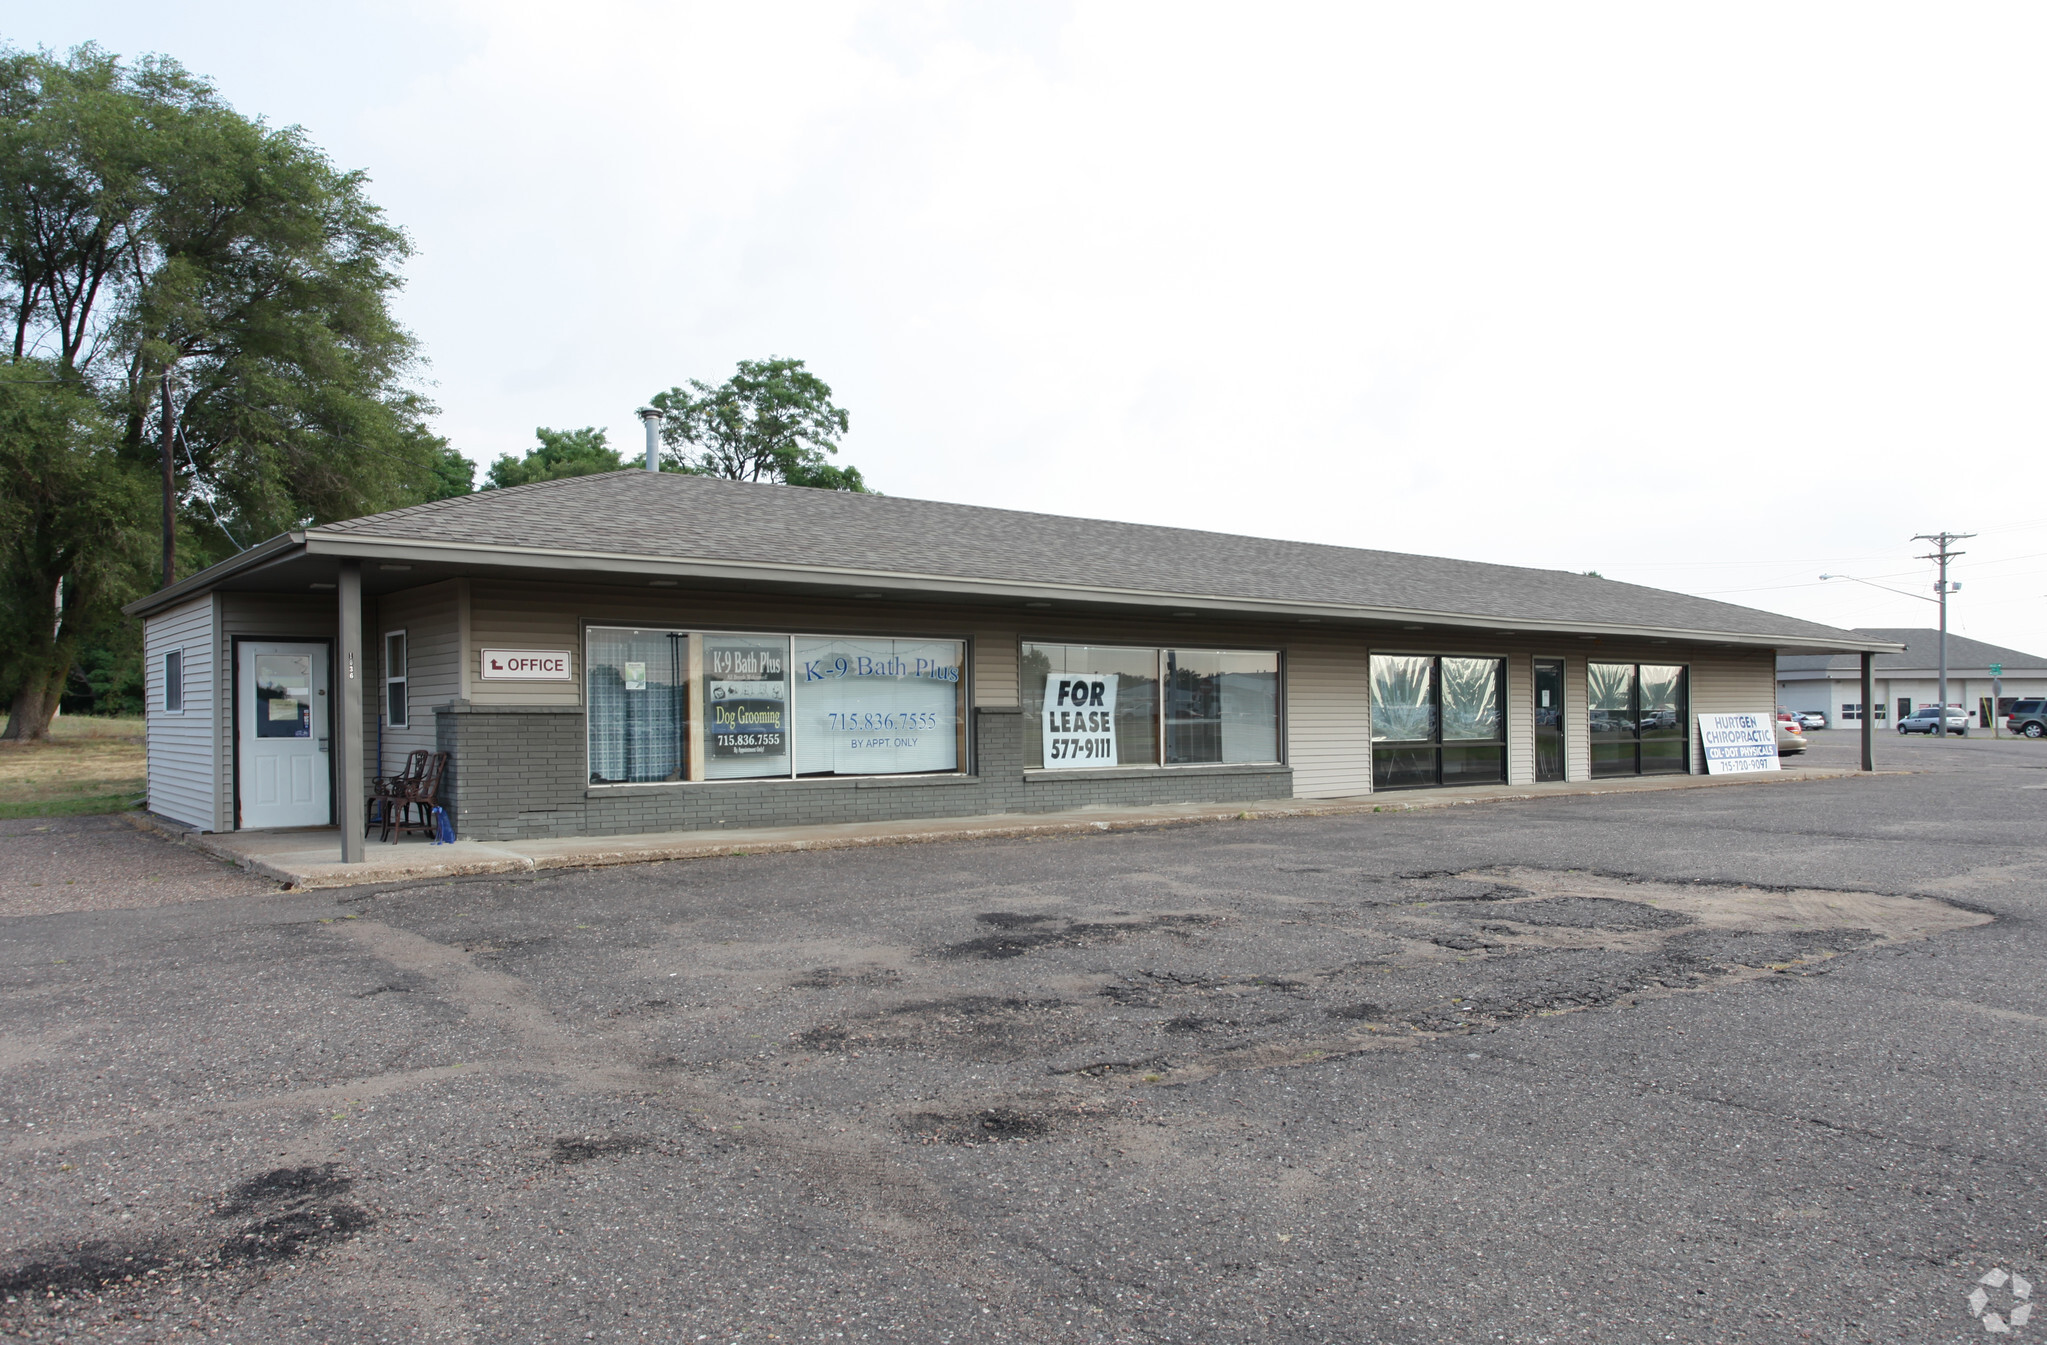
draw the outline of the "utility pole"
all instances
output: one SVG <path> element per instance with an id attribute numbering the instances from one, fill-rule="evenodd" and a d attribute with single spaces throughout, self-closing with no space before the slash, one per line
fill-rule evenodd
<path id="1" fill-rule="evenodd" d="M 1948 594 L 1959 590 L 1959 584 L 1950 585 L 1947 576 L 1949 563 L 1953 558 L 1967 553 L 1950 550 L 1953 542 L 1972 537 L 1976 534 L 1953 534 L 1944 531 L 1933 535 L 1915 535 L 1914 540 L 1926 540 L 1936 545 L 1937 551 L 1919 558 L 1935 560 L 1938 565 L 1938 578 L 1935 586 L 1940 608 L 1940 642 L 1939 647 L 1937 732 L 1944 738 L 1947 734 L 1947 643 L 1948 629 L 1947 606 Z"/>
<path id="2" fill-rule="evenodd" d="M 175 413 L 172 399 L 170 373 L 167 366 L 162 376 L 162 435 L 161 458 L 162 494 L 162 571 L 160 588 L 167 588 L 175 582 L 175 476 L 173 445 L 175 430 Z"/>

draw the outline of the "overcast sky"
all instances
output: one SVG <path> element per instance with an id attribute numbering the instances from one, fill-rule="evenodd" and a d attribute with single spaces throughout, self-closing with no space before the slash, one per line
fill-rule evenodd
<path id="1" fill-rule="evenodd" d="M 1953 628 L 2047 655 L 2047 456 L 2042 453 L 2047 312 L 2047 10 L 2039 6 L 1141 5 L 1002 3 L 303 5 L 73 2 L 5 20 L 12 43 L 173 54 L 246 112 L 304 128 L 342 166 L 367 170 L 375 197 L 419 246 L 399 309 L 428 352 L 442 431 L 479 462 L 531 446 L 533 427 L 598 425 L 635 450 L 635 407 L 674 382 L 724 379 L 739 358 L 803 357 L 853 415 L 842 458 L 892 494 L 1583 570 L 1848 625 L 1932 625 L 1932 604 L 1817 575 L 1839 572 L 1932 596 L 1915 532 L 1969 531 Z"/>

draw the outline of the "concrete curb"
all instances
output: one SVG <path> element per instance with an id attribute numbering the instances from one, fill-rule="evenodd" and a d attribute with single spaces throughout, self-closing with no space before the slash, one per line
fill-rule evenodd
<path id="1" fill-rule="evenodd" d="M 1330 800 L 1275 800 L 1250 803 L 1158 805 L 1140 809 L 825 825 L 758 832 L 731 831 L 637 840 L 631 837 L 599 837 L 505 843 L 459 842 L 459 855 L 424 847 L 373 857 L 361 865 L 266 857 L 234 836 L 204 833 L 144 811 L 122 814 L 130 823 L 296 889 L 332 888 L 731 856 L 957 841 L 1034 838 L 1159 829 L 1234 820 L 1262 820 L 1408 813 L 1454 807 L 1863 777 L 1873 773 L 1829 768 L 1733 777 L 1681 776 L 1579 783 L 1562 787 L 1492 787 L 1456 792 L 1367 796 Z"/>

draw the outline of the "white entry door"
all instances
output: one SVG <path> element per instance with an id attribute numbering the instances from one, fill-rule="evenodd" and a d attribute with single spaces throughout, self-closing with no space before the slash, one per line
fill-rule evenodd
<path id="1" fill-rule="evenodd" d="M 326 826 L 331 820 L 329 755 L 328 650 L 326 644 L 242 642 L 237 652 L 240 828 Z"/>

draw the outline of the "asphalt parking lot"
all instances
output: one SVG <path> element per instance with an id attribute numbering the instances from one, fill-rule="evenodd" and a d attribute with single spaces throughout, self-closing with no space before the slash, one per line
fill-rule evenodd
<path id="1" fill-rule="evenodd" d="M 1985 1312 L 2033 1331 L 2019 1284 L 2047 1283 L 2042 1194 L 2047 744 L 1884 738 L 1880 764 L 1915 773 L 1086 836 L 753 856 L 313 894 L 282 893 L 148 837 L 94 826 L 0 834 L 0 892 L 25 894 L 0 923 L 0 1332 L 33 1339 L 1342 1342 L 1959 1341 L 1983 1338 Z M 1815 735 L 1815 764 L 1853 761 L 1852 733 Z M 66 871 L 94 876 L 75 900 L 49 890 Z"/>

